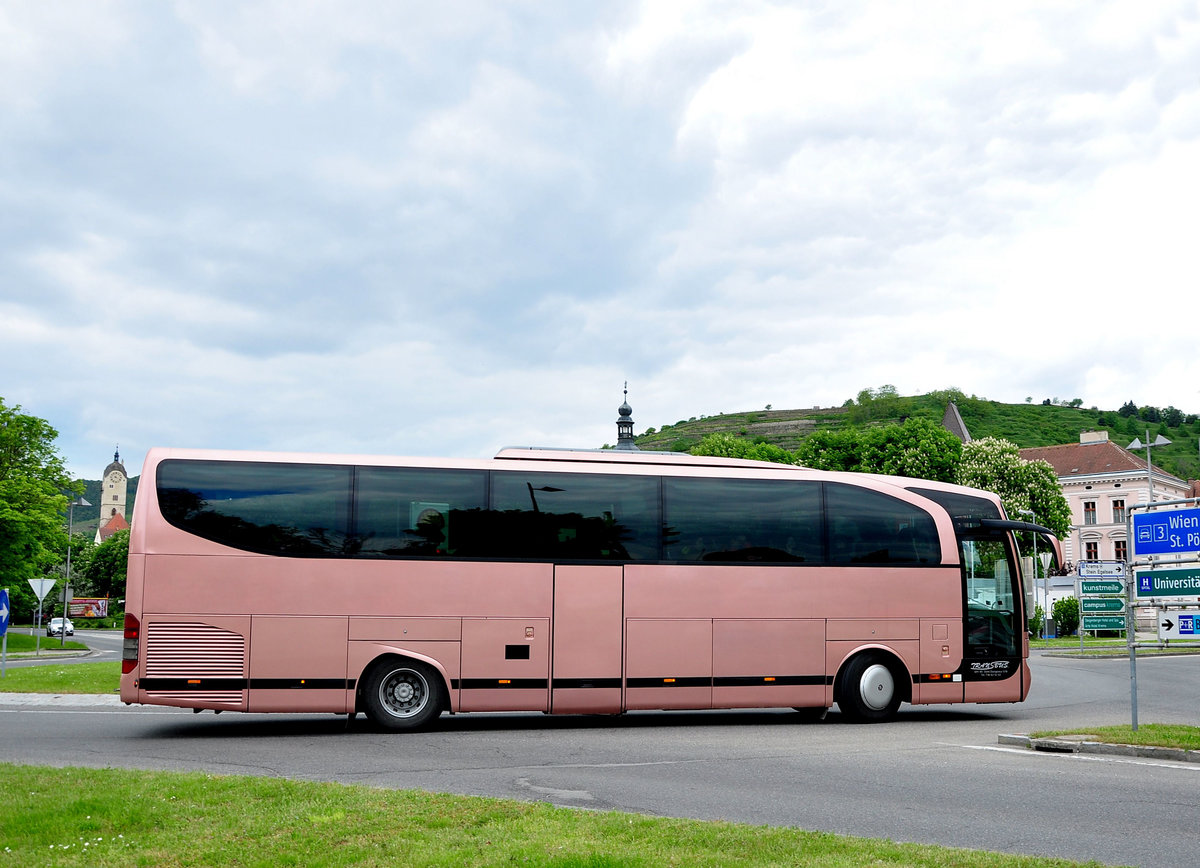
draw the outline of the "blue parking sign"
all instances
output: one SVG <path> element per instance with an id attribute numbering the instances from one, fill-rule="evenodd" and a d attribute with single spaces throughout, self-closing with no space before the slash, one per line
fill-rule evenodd
<path id="1" fill-rule="evenodd" d="M 1200 550 L 1200 508 L 1159 510 L 1133 515 L 1134 552 L 1138 555 L 1183 553 Z"/>

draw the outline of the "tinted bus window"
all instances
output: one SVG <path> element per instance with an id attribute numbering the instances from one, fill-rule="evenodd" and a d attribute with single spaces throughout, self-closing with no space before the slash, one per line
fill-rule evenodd
<path id="1" fill-rule="evenodd" d="M 821 563 L 822 547 L 820 483 L 771 480 L 666 478 L 663 482 L 665 534 L 664 558 L 668 560 L 702 562 L 752 562 Z"/>
<path id="2" fill-rule="evenodd" d="M 931 516 L 917 507 L 879 492 L 837 483 L 827 483 L 826 488 L 826 506 L 829 525 L 829 561 L 834 564 L 935 564 L 941 561 L 940 543 L 935 524 Z"/>
<path id="3" fill-rule="evenodd" d="M 359 467 L 357 471 L 355 487 L 355 537 L 360 555 L 371 557 L 407 556 L 471 556 L 478 553 L 478 540 L 486 535 L 480 526 L 485 517 L 487 474 L 483 471 L 406 468 Z"/>
<path id="4" fill-rule="evenodd" d="M 956 493 L 916 487 L 910 487 L 910 490 L 932 500 L 945 508 L 952 518 L 1000 519 L 1001 515 L 999 510 L 993 502 L 984 498 Z"/>
<path id="5" fill-rule="evenodd" d="M 350 468 L 342 466 L 167 460 L 158 465 L 157 490 L 160 509 L 167 521 L 184 530 L 225 545 L 262 553 L 301 556 L 327 556 L 351 554 L 354 546 L 349 534 Z"/>
<path id="6" fill-rule="evenodd" d="M 492 505 L 489 554 L 496 557 L 565 560 L 657 560 L 660 526 L 658 514 L 658 478 L 650 477 L 519 472 L 494 472 L 492 476 Z"/>

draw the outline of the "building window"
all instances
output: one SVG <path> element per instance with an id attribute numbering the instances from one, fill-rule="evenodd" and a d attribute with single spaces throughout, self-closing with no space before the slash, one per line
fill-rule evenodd
<path id="1" fill-rule="evenodd" d="M 1125 540 L 1114 540 L 1114 555 L 1116 560 L 1123 561 L 1127 561 L 1127 544 Z"/>
<path id="2" fill-rule="evenodd" d="M 1083 505 L 1084 523 L 1086 525 L 1093 525 L 1097 523 L 1096 502 L 1094 501 L 1085 501 Z"/>
<path id="3" fill-rule="evenodd" d="M 1098 543 L 1094 542 L 1085 542 L 1085 559 L 1090 561 L 1099 560 L 1098 551 Z"/>
<path id="4" fill-rule="evenodd" d="M 1124 500 L 1114 500 L 1112 503 L 1112 519 L 1113 523 L 1125 523 L 1127 519 Z"/>

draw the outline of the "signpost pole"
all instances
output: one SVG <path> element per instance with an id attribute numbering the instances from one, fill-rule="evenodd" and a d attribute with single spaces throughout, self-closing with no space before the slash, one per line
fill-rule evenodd
<path id="1" fill-rule="evenodd" d="M 1136 670 L 1136 612 L 1134 608 L 1135 598 L 1135 581 L 1127 582 L 1126 592 L 1127 598 L 1126 606 L 1127 614 L 1126 634 L 1130 663 L 1131 717 L 1131 727 L 1134 732 L 1138 731 L 1137 679 Z M 1133 617 L 1132 629 L 1128 622 L 1129 615 Z"/>
<path id="2" fill-rule="evenodd" d="M 7 651 L 7 631 L 10 620 L 10 613 L 8 588 L 0 588 L 0 678 L 6 677 Z"/>

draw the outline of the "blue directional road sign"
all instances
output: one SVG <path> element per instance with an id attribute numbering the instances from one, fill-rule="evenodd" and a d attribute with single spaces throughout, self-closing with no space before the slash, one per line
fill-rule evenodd
<path id="1" fill-rule="evenodd" d="M 10 620 L 10 612 L 9 599 L 7 589 L 0 589 L 0 636 L 5 636 Z"/>
<path id="2" fill-rule="evenodd" d="M 1160 510 L 1134 514 L 1133 519 L 1134 552 L 1138 555 L 1186 553 L 1200 551 L 1200 508 Z"/>

